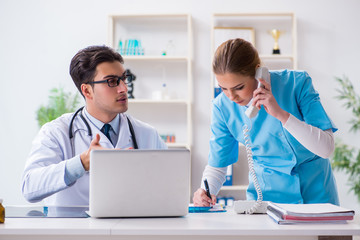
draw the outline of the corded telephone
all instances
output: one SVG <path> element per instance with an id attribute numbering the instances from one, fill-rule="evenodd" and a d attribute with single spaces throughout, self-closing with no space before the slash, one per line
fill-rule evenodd
<path id="1" fill-rule="evenodd" d="M 265 67 L 258 67 L 256 71 L 255 78 L 256 79 L 259 81 L 258 84 L 258 88 L 260 87 L 264 87 L 263 84 L 260 83 L 259 79 L 261 78 L 265 80 L 266 82 L 270 83 L 270 75 L 268 69 Z M 245 112 L 246 115 L 250 118 L 252 118 L 256 116 L 259 110 L 257 107 L 252 105 L 252 103 L 253 99 L 252 98 L 249 104 L 251 105 L 248 108 Z"/>
<path id="2" fill-rule="evenodd" d="M 257 193 L 257 201 L 251 200 L 238 200 L 234 202 L 234 211 L 238 213 L 244 213 L 248 214 L 259 213 L 266 213 L 268 202 L 263 201 L 263 197 L 261 189 L 258 182 L 257 177 L 255 172 L 251 148 L 251 144 L 249 134 L 249 129 L 246 123 L 243 128 L 243 132 L 247 154 L 248 163 L 249 167 L 249 172 L 253 180 L 254 187 Z M 264 87 L 259 80 L 261 78 L 265 80 L 266 82 L 270 83 L 270 75 L 268 69 L 265 67 L 258 67 L 256 71 L 255 77 L 259 82 L 257 87 Z M 255 106 L 250 105 L 254 99 L 252 99 L 248 108 L 245 113 L 249 119 L 254 118 L 258 113 L 259 109 Z"/>

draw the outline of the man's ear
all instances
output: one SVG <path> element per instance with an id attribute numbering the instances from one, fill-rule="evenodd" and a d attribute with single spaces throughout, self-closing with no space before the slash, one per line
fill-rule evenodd
<path id="1" fill-rule="evenodd" d="M 81 87 L 82 94 L 83 94 L 86 100 L 91 99 L 92 99 L 93 95 L 93 89 L 91 85 L 89 84 L 82 84 Z"/>

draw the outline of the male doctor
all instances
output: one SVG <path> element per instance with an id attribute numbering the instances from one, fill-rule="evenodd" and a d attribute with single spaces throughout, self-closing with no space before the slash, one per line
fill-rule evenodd
<path id="1" fill-rule="evenodd" d="M 22 193 L 29 202 L 37 202 L 44 199 L 46 205 L 60 206 L 73 205 L 89 205 L 89 171 L 90 153 L 92 149 L 135 148 L 134 139 L 140 149 L 163 149 L 167 148 L 154 128 L 126 114 L 128 107 L 127 91 L 128 73 L 123 66 L 124 61 L 121 55 L 106 46 L 91 46 L 79 51 L 73 58 L 70 65 L 70 74 L 76 86 L 86 101 L 86 105 L 78 114 L 70 113 L 65 114 L 55 120 L 44 125 L 33 142 L 32 148 L 25 166 L 23 177 Z M 133 132 L 136 138 L 130 133 Z"/>

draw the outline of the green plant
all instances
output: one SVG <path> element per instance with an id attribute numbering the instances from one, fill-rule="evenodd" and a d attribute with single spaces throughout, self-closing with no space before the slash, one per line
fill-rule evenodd
<path id="1" fill-rule="evenodd" d="M 55 119 L 65 113 L 71 112 L 75 111 L 79 104 L 79 94 L 73 94 L 64 91 L 63 86 L 58 88 L 54 88 L 50 90 L 49 102 L 47 106 L 41 105 L 39 109 L 38 109 L 36 113 L 37 115 L 37 119 L 39 127 L 40 127 L 46 123 Z"/>
<path id="2" fill-rule="evenodd" d="M 354 147 L 346 145 L 337 139 L 335 146 L 335 150 L 332 159 L 332 165 L 334 169 L 342 170 L 349 175 L 348 181 L 350 186 L 350 191 L 352 189 L 360 202 L 360 151 Z M 335 98 L 345 101 L 344 105 L 346 109 L 351 109 L 353 114 L 353 118 L 349 122 L 351 125 L 350 131 L 355 133 L 360 130 L 360 97 L 355 91 L 352 84 L 347 77 L 340 78 L 336 77 L 336 81 L 340 84 L 341 89 L 336 91 L 340 94 Z"/>

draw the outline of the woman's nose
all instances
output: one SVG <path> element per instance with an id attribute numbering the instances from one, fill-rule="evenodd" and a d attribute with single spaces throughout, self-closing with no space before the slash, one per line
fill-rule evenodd
<path id="1" fill-rule="evenodd" d="M 229 99 L 233 101 L 235 99 L 236 95 L 234 91 L 229 90 Z"/>

